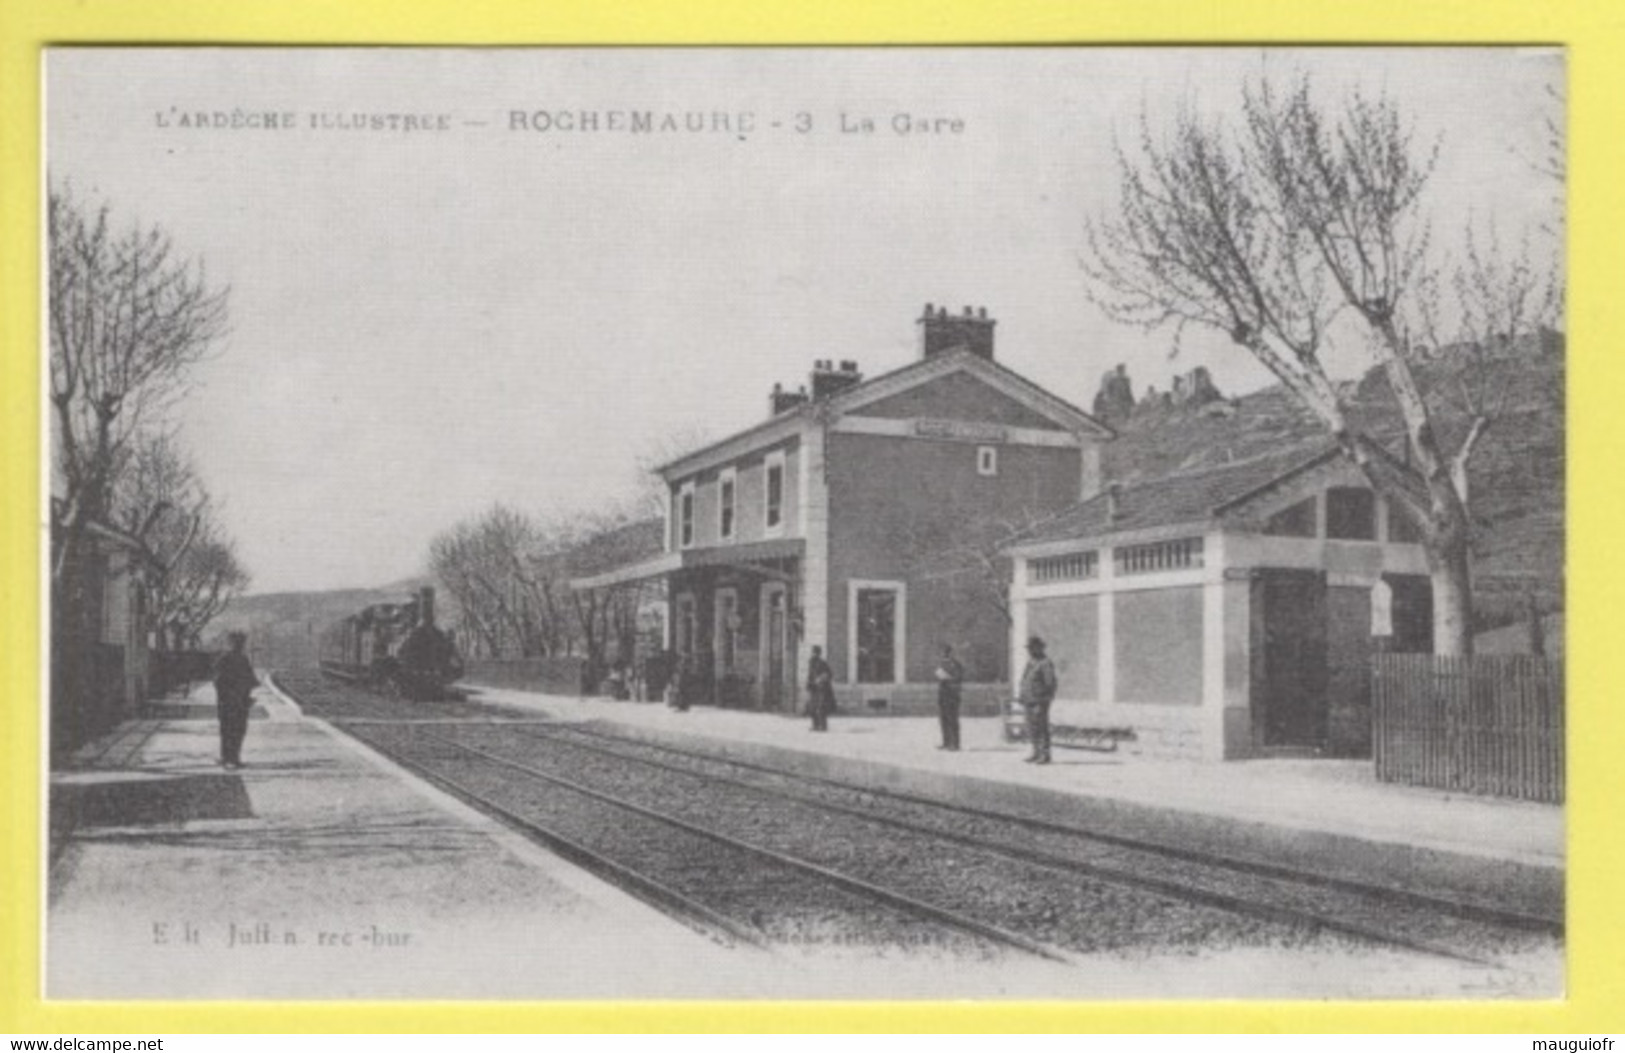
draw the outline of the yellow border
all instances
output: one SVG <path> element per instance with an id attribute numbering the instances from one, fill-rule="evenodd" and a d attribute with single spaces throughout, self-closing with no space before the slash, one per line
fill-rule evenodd
<path id="1" fill-rule="evenodd" d="M 281 0 L 151 0 L 146 2 L 8 0 L 0 9 L 0 275 L 0 670 L 0 992 L 0 1031 L 49 1035 L 80 1032 L 770 1030 L 1502 1032 L 1596 1034 L 1625 1026 L 1624 870 L 1616 816 L 1625 798 L 1625 700 L 1617 696 L 1622 649 L 1606 616 L 1620 578 L 1625 415 L 1615 401 L 1625 369 L 1622 194 L 1625 178 L 1623 19 L 1615 1 L 1474 0 L 1473 4 L 1382 0 L 1320 4 L 1298 0 L 1137 0 L 988 2 L 943 0 L 785 4 L 775 11 L 741 0 L 538 3 L 534 0 L 424 0 L 404 19 L 400 0 L 372 0 L 300 5 Z M 1538 1003 L 894 1003 L 253 1004 L 45 1003 L 38 997 L 39 809 L 38 441 L 39 61 L 47 43 L 480 44 L 1175 42 L 1557 43 L 1570 57 L 1571 178 L 1569 653 L 1570 737 L 1570 997 Z"/>

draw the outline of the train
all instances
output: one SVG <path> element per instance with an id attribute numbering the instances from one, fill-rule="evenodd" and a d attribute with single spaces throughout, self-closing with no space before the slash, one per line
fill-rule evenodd
<path id="1" fill-rule="evenodd" d="M 445 701 L 462 697 L 451 685 L 463 676 L 465 666 L 451 636 L 435 624 L 434 588 L 425 587 L 404 602 L 373 604 L 327 628 L 321 636 L 320 665 L 325 675 L 370 686 L 384 693 L 417 701 Z"/>

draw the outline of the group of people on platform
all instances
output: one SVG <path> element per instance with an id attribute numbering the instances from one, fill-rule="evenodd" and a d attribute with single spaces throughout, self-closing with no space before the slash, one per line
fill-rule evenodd
<path id="1" fill-rule="evenodd" d="M 1028 661 L 1022 675 L 1018 697 L 1023 710 L 1031 751 L 1026 761 L 1045 765 L 1051 762 L 1050 706 L 1058 691 L 1058 681 L 1053 662 L 1047 657 L 1045 641 L 1034 635 L 1027 642 Z M 938 686 L 938 710 L 942 741 L 937 748 L 957 752 L 961 747 L 960 716 L 964 671 L 951 646 L 944 644 L 934 673 Z M 829 717 L 836 709 L 833 685 L 833 672 L 819 645 L 811 648 L 806 680 L 807 708 L 813 732 L 827 732 Z"/>
<path id="2" fill-rule="evenodd" d="M 1051 761 L 1050 706 L 1058 690 L 1057 674 L 1042 639 L 1033 635 L 1026 644 L 1029 658 L 1021 678 L 1018 700 L 1023 709 L 1031 752 L 1026 761 L 1045 765 Z M 960 712 L 965 671 L 951 645 L 944 644 L 934 673 L 938 686 L 938 711 L 941 734 L 940 750 L 957 751 L 961 748 Z M 819 644 L 811 648 L 804 685 L 807 695 L 806 710 L 813 732 L 827 732 L 831 715 L 837 711 L 833 671 Z M 686 712 L 690 703 L 690 682 L 697 671 L 692 657 L 663 652 L 649 661 L 651 672 L 648 682 L 664 688 L 669 708 Z"/>
<path id="3" fill-rule="evenodd" d="M 214 675 L 220 717 L 221 763 L 231 770 L 241 766 L 240 750 L 247 727 L 252 692 L 259 684 L 245 652 L 246 635 L 235 631 L 229 635 L 230 649 L 216 664 Z M 1023 709 L 1032 750 L 1026 761 L 1041 764 L 1051 763 L 1049 710 L 1058 688 L 1056 672 L 1041 638 L 1033 635 L 1027 645 L 1029 659 L 1021 677 L 1018 699 Z M 958 751 L 961 745 L 960 714 L 965 671 L 950 645 L 944 645 L 934 674 L 938 684 L 938 708 L 942 750 Z M 812 646 L 806 678 L 807 708 L 813 732 L 828 731 L 829 718 L 836 708 L 832 670 L 819 645 Z M 671 707 L 681 712 L 689 709 L 685 682 L 694 674 L 690 664 L 680 657 L 668 668 L 663 651 L 658 664 L 651 658 L 647 683 L 665 689 Z"/>

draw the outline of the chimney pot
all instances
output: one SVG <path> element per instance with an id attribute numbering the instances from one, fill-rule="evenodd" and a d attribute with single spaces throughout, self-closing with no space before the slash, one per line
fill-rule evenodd
<path id="1" fill-rule="evenodd" d="M 791 392 L 784 388 L 782 384 L 775 383 L 770 396 L 770 417 L 775 417 L 807 402 L 806 387 L 802 387 L 799 392 Z"/>
<path id="2" fill-rule="evenodd" d="M 926 358 L 960 349 L 967 349 L 973 354 L 990 360 L 994 358 L 994 334 L 996 321 L 989 317 L 985 306 L 978 309 L 969 305 L 964 306 L 962 315 L 951 315 L 945 306 L 937 305 L 935 316 L 928 312 L 919 322 L 921 357 Z"/>
<path id="3" fill-rule="evenodd" d="M 926 302 L 922 317 L 929 318 L 933 312 L 933 306 L 931 302 Z"/>
<path id="4" fill-rule="evenodd" d="M 860 382 L 861 378 L 855 361 L 841 360 L 838 369 L 835 360 L 817 360 L 811 378 L 811 400 L 823 400 Z"/>

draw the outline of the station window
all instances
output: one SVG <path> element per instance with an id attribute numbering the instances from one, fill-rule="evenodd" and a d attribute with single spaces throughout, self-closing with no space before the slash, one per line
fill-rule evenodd
<path id="1" fill-rule="evenodd" d="M 695 498 L 692 484 L 686 484 L 679 494 L 679 528 L 680 546 L 688 547 L 694 544 L 695 538 L 694 504 Z"/>
<path id="2" fill-rule="evenodd" d="M 677 652 L 684 655 L 694 655 L 697 644 L 696 606 L 694 597 L 690 594 L 683 594 L 678 597 L 676 607 L 674 647 Z"/>
<path id="3" fill-rule="evenodd" d="M 865 585 L 854 589 L 853 599 L 855 658 L 855 680 L 860 683 L 893 683 L 898 681 L 902 610 L 902 592 L 900 588 Z"/>
<path id="4" fill-rule="evenodd" d="M 992 476 L 997 475 L 998 467 L 997 448 L 990 446 L 979 446 L 977 450 L 977 470 L 979 475 L 986 476 Z"/>
<path id="5" fill-rule="evenodd" d="M 1326 536 L 1330 539 L 1372 541 L 1376 539 L 1376 506 L 1374 493 L 1370 489 L 1351 487 L 1335 487 L 1328 490 L 1326 496 Z"/>
<path id="6" fill-rule="evenodd" d="M 740 632 L 742 624 L 739 608 L 737 593 L 734 589 L 720 589 L 716 594 L 714 637 L 716 641 L 716 655 L 719 671 L 732 671 L 736 668 Z"/>
<path id="7" fill-rule="evenodd" d="M 1204 538 L 1196 537 L 1114 548 L 1115 573 L 1120 576 L 1197 569 L 1203 567 L 1204 549 Z"/>
<path id="8" fill-rule="evenodd" d="M 736 473 L 732 468 L 722 472 L 719 482 L 719 516 L 718 533 L 720 538 L 725 540 L 733 537 L 735 517 Z"/>
<path id="9" fill-rule="evenodd" d="M 765 468 L 765 481 L 764 524 L 768 531 L 777 531 L 783 524 L 784 470 L 784 457 L 782 451 L 769 455 Z"/>
<path id="10" fill-rule="evenodd" d="M 1087 551 L 1033 559 L 1028 564 L 1028 580 L 1035 584 L 1040 584 L 1091 579 L 1096 577 L 1098 572 L 1098 551 Z"/>

